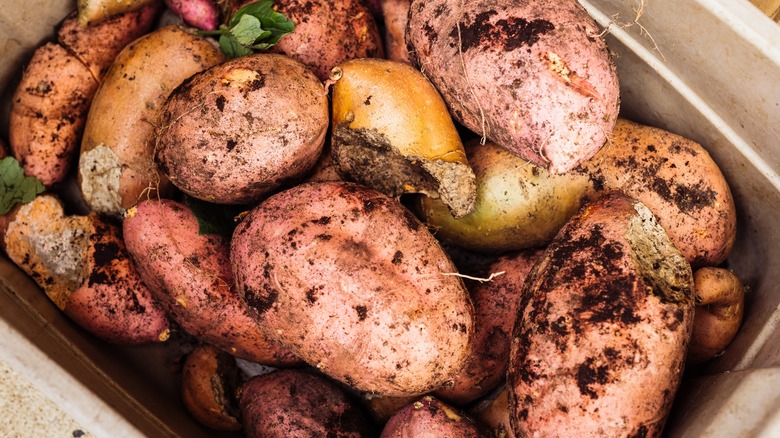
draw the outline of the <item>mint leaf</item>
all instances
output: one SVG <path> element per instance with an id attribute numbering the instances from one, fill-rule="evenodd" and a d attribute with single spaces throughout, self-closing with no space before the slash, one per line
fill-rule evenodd
<path id="1" fill-rule="evenodd" d="M 289 20 L 282 14 L 273 10 L 273 0 L 262 0 L 242 7 L 232 16 L 229 26 L 222 25 L 217 31 L 199 31 L 199 35 L 219 35 L 220 49 L 230 58 L 247 55 L 256 50 L 266 50 L 278 43 L 283 36 L 293 32 L 295 27 L 293 22 Z"/>
<path id="2" fill-rule="evenodd" d="M 187 196 L 184 203 L 189 207 L 198 220 L 200 235 L 209 234 L 218 234 L 230 238 L 239 221 L 236 219 L 239 215 L 248 209 L 248 207 L 237 205 L 223 205 L 211 203 Z"/>
<path id="3" fill-rule="evenodd" d="M 31 177 L 25 176 L 22 168 L 14 157 L 7 157 L 0 160 L 0 215 L 6 214 L 16 205 L 30 202 L 39 194 L 45 190 L 43 183 L 35 177 Z"/>

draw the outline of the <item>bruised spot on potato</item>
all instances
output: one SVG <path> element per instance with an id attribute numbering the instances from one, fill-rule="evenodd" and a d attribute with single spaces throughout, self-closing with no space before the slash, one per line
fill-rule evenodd
<path id="1" fill-rule="evenodd" d="M 555 29 L 554 25 L 549 21 L 541 19 L 536 19 L 529 21 L 519 17 L 511 17 L 507 19 L 501 19 L 491 24 L 491 18 L 496 15 L 497 11 L 487 11 L 479 13 L 470 24 L 461 24 L 459 34 L 457 25 L 448 36 L 456 42 L 450 42 L 451 47 L 455 47 L 460 38 L 461 48 L 463 52 L 475 47 L 482 47 L 486 49 L 501 48 L 505 51 L 511 51 L 524 46 L 530 47 L 537 43 L 541 36 Z"/>

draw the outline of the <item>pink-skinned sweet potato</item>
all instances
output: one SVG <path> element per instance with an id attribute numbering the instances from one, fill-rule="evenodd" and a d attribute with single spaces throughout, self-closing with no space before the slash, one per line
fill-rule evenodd
<path id="1" fill-rule="evenodd" d="M 95 335 L 112 343 L 125 344 L 137 344 L 166 341 L 169 336 L 168 320 L 165 313 L 142 282 L 127 252 L 121 237 L 121 227 L 94 214 L 86 216 L 65 216 L 60 201 L 51 195 L 41 195 L 31 202 L 16 208 L 7 222 L 4 238 L 5 249 L 10 259 L 35 280 L 55 305 L 78 324 Z"/>
<path id="2" fill-rule="evenodd" d="M 170 9 L 187 24 L 196 28 L 203 30 L 215 30 L 219 24 L 219 10 L 213 0 L 164 0 L 166 6 Z"/>
<path id="3" fill-rule="evenodd" d="M 385 49 L 387 59 L 399 62 L 410 63 L 407 45 L 405 41 L 405 35 L 408 19 L 410 4 L 410 0 L 384 0 L 382 3 L 382 12 L 384 20 L 385 35 Z"/>
<path id="4" fill-rule="evenodd" d="M 520 300 L 520 294 L 526 277 L 542 254 L 540 250 L 530 250 L 497 259 L 487 270 L 492 275 L 497 275 L 492 281 L 480 283 L 470 289 L 475 308 L 475 339 L 471 353 L 464 367 L 454 376 L 452 384 L 439 389 L 433 395 L 445 402 L 458 406 L 463 406 L 486 394 L 500 384 L 504 378 L 508 367 L 511 338 Z"/>
<path id="5" fill-rule="evenodd" d="M 355 184 L 326 182 L 304 184 L 274 195 L 249 212 L 235 230 L 231 246 L 231 261 L 239 293 L 253 310 L 253 314 L 268 332 L 304 360 L 329 376 L 362 391 L 391 396 L 421 395 L 441 385 L 466 361 L 473 333 L 473 306 L 461 280 L 453 275 L 457 270 L 428 230 L 398 202 L 376 191 Z"/>
<path id="6" fill-rule="evenodd" d="M 287 0 L 276 3 L 275 8 L 295 24 L 294 32 L 283 37 L 276 45 L 271 48 L 271 52 L 283 54 L 295 59 L 308 66 L 321 81 L 327 80 L 333 67 L 345 61 L 358 58 L 382 58 L 384 54 L 381 38 L 372 14 L 361 0 L 338 0 L 334 1 L 312 0 Z M 255 0 L 244 0 L 240 6 L 251 3 Z"/>
<path id="7" fill-rule="evenodd" d="M 431 396 L 426 396 L 406 406 L 389 419 L 382 432 L 381 438 L 404 438 L 408 437 L 423 438 L 449 437 L 454 438 L 485 438 L 489 436 L 487 429 L 482 425 L 476 422 L 464 413 L 451 407 Z"/>
<path id="8" fill-rule="evenodd" d="M 612 194 L 586 206 L 568 222 L 551 243 L 526 280 L 514 330 L 507 376 L 511 425 L 517 436 L 533 435 L 557 437 L 586 436 L 660 436 L 681 378 L 692 327 L 694 304 L 692 292 L 693 283 L 690 265 L 670 241 L 650 211 L 642 203 L 620 194 Z"/>
<path id="9" fill-rule="evenodd" d="M 249 315 L 243 302 L 239 300 L 234 289 L 228 256 L 229 252 L 228 240 L 217 234 L 199 234 L 199 224 L 191 209 L 173 200 L 145 200 L 128 211 L 123 223 L 124 238 L 129 252 L 135 262 L 142 279 L 167 312 L 186 332 L 235 356 L 252 361 L 275 366 L 290 366 L 300 364 L 299 360 L 282 346 L 268 339 L 259 325 Z"/>
<path id="10" fill-rule="evenodd" d="M 618 115 L 619 93 L 616 71 L 605 43 L 595 22 L 576 0 L 525 2 L 417 0 L 411 2 L 406 38 L 412 63 L 420 68 L 440 91 L 455 119 L 474 132 L 493 141 L 525 159 L 556 173 L 566 172 L 594 155 L 605 143 Z"/>
<path id="11" fill-rule="evenodd" d="M 282 370 L 252 378 L 239 389 L 239 400 L 245 432 L 248 438 L 268 438 L 351 437 L 355 438 L 373 436 L 373 427 L 369 418 L 347 395 L 344 391 L 325 378 L 304 371 L 292 370 Z"/>

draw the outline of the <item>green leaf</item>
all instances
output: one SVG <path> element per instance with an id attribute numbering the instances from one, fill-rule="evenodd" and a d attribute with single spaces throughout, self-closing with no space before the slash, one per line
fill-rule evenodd
<path id="1" fill-rule="evenodd" d="M 244 46 L 249 46 L 255 43 L 255 42 L 264 32 L 262 25 L 259 19 L 251 15 L 243 15 L 238 24 L 230 29 L 231 33 L 240 44 Z"/>
<path id="2" fill-rule="evenodd" d="M 250 15 L 258 18 L 272 15 L 270 14 L 276 13 L 273 9 L 273 1 L 269 0 L 262 0 L 247 5 L 241 8 L 235 13 L 230 22 L 230 27 L 236 26 L 244 15 Z"/>
<path id="3" fill-rule="evenodd" d="M 0 215 L 6 214 L 16 205 L 30 202 L 39 194 L 45 190 L 45 186 L 41 181 L 34 177 L 25 176 L 22 168 L 14 157 L 6 157 L 0 161 Z"/>
<path id="4" fill-rule="evenodd" d="M 253 53 L 251 49 L 245 47 L 238 42 L 233 35 L 228 33 L 220 36 L 219 42 L 220 44 L 220 48 L 224 54 L 230 58 L 233 58 L 250 54 Z"/>
<path id="5" fill-rule="evenodd" d="M 238 224 L 237 218 L 242 213 L 248 209 L 248 207 L 237 205 L 223 205 L 211 203 L 187 196 L 184 203 L 190 208 L 197 218 L 199 225 L 199 234 L 218 234 L 229 238 Z"/>

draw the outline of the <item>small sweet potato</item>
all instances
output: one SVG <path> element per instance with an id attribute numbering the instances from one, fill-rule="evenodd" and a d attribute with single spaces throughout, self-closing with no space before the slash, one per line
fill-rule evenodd
<path id="1" fill-rule="evenodd" d="M 258 324 L 249 316 L 247 306 L 239 300 L 234 289 L 229 259 L 228 240 L 217 234 L 199 234 L 199 223 L 191 210 L 182 204 L 171 200 L 145 200 L 129 210 L 123 222 L 123 231 L 126 244 L 144 282 L 172 318 L 188 333 L 237 357 L 269 365 L 282 366 L 298 365 L 300 361 L 286 349 L 269 339 Z"/>
<path id="2" fill-rule="evenodd" d="M 380 58 L 384 56 L 383 46 L 377 26 L 371 13 L 361 0 L 338 0 L 334 1 L 312 0 L 286 0 L 275 4 L 275 9 L 294 23 L 295 27 L 294 32 L 285 36 L 269 50 L 275 53 L 284 54 L 308 66 L 320 80 L 325 81 L 329 76 L 332 68 L 345 61 L 358 58 Z M 240 6 L 253 2 L 255 0 L 244 0 Z"/>
<path id="3" fill-rule="evenodd" d="M 135 344 L 166 341 L 169 336 L 168 320 L 164 312 L 142 282 L 130 259 L 122 240 L 120 227 L 94 214 L 86 216 L 65 216 L 60 201 L 51 195 L 41 195 L 30 203 L 20 206 L 9 220 L 4 238 L 5 247 L 9 258 L 34 279 L 52 301 L 74 321 L 95 335 L 112 343 Z"/>
<path id="4" fill-rule="evenodd" d="M 148 4 L 153 4 L 159 2 L 159 0 L 78 0 L 78 25 L 85 26 L 95 25 L 112 17 L 123 13 L 137 10 Z"/>
<path id="5" fill-rule="evenodd" d="M 252 378 L 239 389 L 239 399 L 246 437 L 268 438 L 277 437 L 282 438 L 331 437 L 364 437 L 373 436 L 373 427 L 367 415 L 338 387 L 324 378 L 303 371 L 293 370 L 282 370 Z"/>
<path id="6" fill-rule="evenodd" d="M 83 197 L 92 210 L 118 216 L 134 205 L 145 195 L 152 196 L 155 190 L 165 197 L 173 187 L 157 170 L 153 160 L 154 148 L 153 133 L 158 124 L 158 110 L 173 89 L 190 76 L 224 60 L 222 53 L 207 40 L 192 34 L 180 27 L 171 25 L 161 28 L 134 41 L 121 52 L 108 72 L 94 98 L 85 127 L 79 162 L 79 183 Z"/>
<path id="7" fill-rule="evenodd" d="M 412 63 L 421 69 L 441 93 L 455 119 L 471 130 L 552 173 L 566 172 L 594 155 L 605 143 L 618 115 L 619 90 L 616 72 L 606 45 L 595 22 L 576 0 L 520 2 L 423 0 L 412 0 L 406 37 Z"/>
<path id="8" fill-rule="evenodd" d="M 304 177 L 312 168 L 321 154 L 329 124 L 328 100 L 322 84 L 303 64 L 283 55 L 273 54 L 255 54 L 235 58 L 192 76 L 174 90 L 161 109 L 160 128 L 157 133 L 155 160 L 162 172 L 180 189 L 191 196 L 207 201 L 224 204 L 247 204 L 259 202 L 267 194 Z"/>
<path id="9" fill-rule="evenodd" d="M 188 412 L 200 423 L 209 428 L 219 430 L 240 430 L 242 426 L 239 420 L 239 411 L 236 391 L 240 383 L 240 371 L 233 357 L 226 353 L 208 344 L 204 344 L 197 347 L 186 356 L 182 372 L 182 401 Z"/>
<path id="10" fill-rule="evenodd" d="M 427 229 L 399 203 L 376 191 L 355 184 L 330 182 L 304 184 L 274 195 L 249 212 L 235 230 L 231 246 L 231 261 L 238 290 L 266 331 L 304 360 L 329 376 L 362 391 L 391 396 L 421 395 L 441 385 L 463 364 L 469 351 L 473 332 L 473 306 L 462 281 L 454 275 L 455 267 Z"/>
<path id="11" fill-rule="evenodd" d="M 468 413 L 476 420 L 487 426 L 491 433 L 490 437 L 497 438 L 516 438 L 510 423 L 508 391 L 504 385 L 500 391 L 479 401 Z"/>
<path id="12" fill-rule="evenodd" d="M 488 270 L 492 274 L 499 275 L 492 280 L 478 284 L 470 289 L 475 308 L 475 340 L 470 354 L 464 366 L 452 379 L 452 385 L 448 384 L 434 392 L 434 396 L 448 403 L 458 406 L 463 406 L 483 396 L 500 384 L 504 378 L 509 363 L 510 343 L 525 278 L 541 255 L 541 251 L 529 250 L 498 259 Z"/>
<path id="13" fill-rule="evenodd" d="M 486 428 L 463 413 L 430 396 L 426 396 L 408 405 L 396 413 L 387 423 L 382 431 L 381 438 L 403 438 L 408 437 L 431 438 L 443 437 L 460 438 L 487 438 L 489 434 Z"/>
<path id="14" fill-rule="evenodd" d="M 726 269 L 711 267 L 704 267 L 694 272 L 694 294 L 696 305 L 693 327 L 693 332 L 687 358 L 688 364 L 695 365 L 708 360 L 723 352 L 737 334 L 742 322 L 744 309 L 745 288 L 739 279 L 733 272 Z"/>
<path id="15" fill-rule="evenodd" d="M 170 9 L 187 24 L 196 28 L 203 30 L 215 30 L 219 24 L 219 10 L 213 0 L 164 0 L 166 6 Z"/>
<path id="16" fill-rule="evenodd" d="M 692 327 L 694 306 L 692 291 L 693 283 L 690 265 L 671 242 L 648 208 L 622 194 L 612 194 L 586 206 L 566 224 L 549 246 L 525 282 L 513 335 L 507 381 L 512 429 L 517 436 L 660 436 L 681 378 Z"/>

